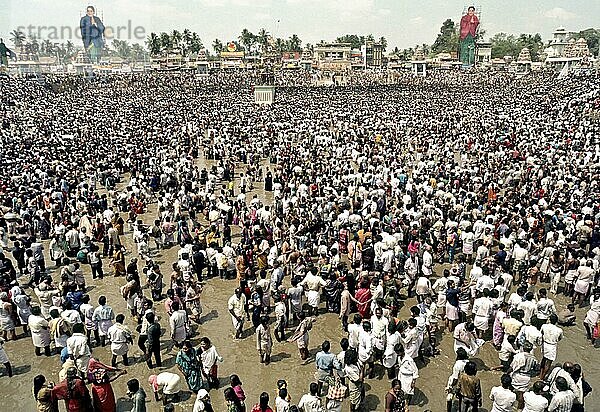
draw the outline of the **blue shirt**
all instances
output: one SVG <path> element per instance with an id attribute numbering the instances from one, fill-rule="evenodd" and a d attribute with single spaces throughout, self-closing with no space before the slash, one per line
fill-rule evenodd
<path id="1" fill-rule="evenodd" d="M 333 353 L 320 351 L 316 354 L 315 359 L 317 369 L 324 370 L 330 372 L 333 370 L 335 356 Z"/>

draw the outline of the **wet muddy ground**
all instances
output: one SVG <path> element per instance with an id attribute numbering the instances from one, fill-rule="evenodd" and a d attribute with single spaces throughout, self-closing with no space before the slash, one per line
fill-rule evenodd
<path id="1" fill-rule="evenodd" d="M 226 411 L 222 390 L 228 386 L 228 376 L 233 373 L 240 375 L 246 395 L 248 411 L 256 401 L 263 390 L 269 392 L 273 409 L 277 379 L 286 379 L 293 404 L 297 402 L 307 392 L 315 370 L 314 356 L 323 340 L 331 340 L 333 353 L 340 350 L 339 341 L 344 336 L 340 322 L 335 314 L 323 314 L 319 316 L 311 332 L 309 346 L 311 358 L 304 362 L 300 360 L 295 343 L 274 343 L 271 365 L 260 365 L 250 321 L 246 323 L 244 340 L 234 341 L 232 337 L 233 330 L 226 303 L 237 285 L 235 280 L 210 279 L 206 284 L 202 296 L 203 311 L 201 323 L 196 326 L 193 342 L 197 344 L 200 337 L 208 335 L 225 361 L 218 366 L 221 388 L 210 392 L 215 412 Z M 18 328 L 19 340 L 6 342 L 5 347 L 16 375 L 9 379 L 0 366 L 0 411 L 35 411 L 35 403 L 31 392 L 33 377 L 41 372 L 51 381 L 57 381 L 60 363 L 57 355 L 49 358 L 35 356 L 30 336 L 22 335 L 22 329 Z M 441 354 L 426 360 L 426 365 L 420 364 L 420 376 L 416 383 L 416 396 L 410 410 L 441 412 L 447 410 L 444 389 L 454 361 L 451 334 L 440 335 Z M 599 349 L 591 346 L 585 339 L 585 332 L 581 323 L 587 308 L 577 309 L 578 325 L 566 329 L 558 351 L 558 362 L 573 361 L 581 364 L 585 375 L 594 390 L 586 399 L 586 411 L 600 411 L 600 371 L 597 367 Z M 117 400 L 117 411 L 129 411 L 131 407 L 126 394 L 126 381 L 133 377 L 138 378 L 147 394 L 147 411 L 152 412 L 162 411 L 161 404 L 153 400 L 147 378 L 158 370 L 150 372 L 141 358 L 141 351 L 134 344 L 129 353 L 132 365 L 126 368 L 129 373 L 114 381 L 113 387 Z M 84 269 L 92 303 L 96 305 L 99 295 L 106 295 L 115 313 L 128 314 L 125 302 L 119 293 L 119 287 L 126 283 L 123 278 L 106 277 L 102 280 L 92 281 L 88 265 Z M 487 370 L 499 364 L 496 350 L 488 342 L 481 350 L 477 359 L 484 397 L 482 412 L 491 410 L 490 389 L 499 384 L 501 372 Z M 383 399 L 389 387 L 389 381 L 380 365 L 376 379 L 366 379 L 365 411 L 384 411 Z M 176 259 L 177 247 L 162 252 L 155 256 L 167 283 L 172 262 Z M 178 372 L 175 363 L 176 349 L 169 350 L 168 329 L 163 343 L 163 370 Z M 176 407 L 176 411 L 191 411 L 195 396 L 187 390 Z M 92 347 L 93 356 L 106 363 L 111 361 L 110 349 L 108 344 L 106 348 Z M 126 256 L 127 264 L 136 254 L 130 232 L 126 232 L 123 240 L 129 252 Z M 163 304 L 159 301 L 155 306 L 161 318 L 160 324 L 169 329 Z M 156 213 L 155 204 L 142 217 L 146 223 L 152 222 Z M 409 309 L 415 302 L 411 299 L 406 301 L 400 313 L 401 317 L 408 317 Z M 565 298 L 560 297 L 555 300 L 559 311 L 566 303 Z M 255 191 L 261 198 L 265 196 L 260 181 Z M 135 330 L 135 321 L 127 316 L 126 323 Z M 108 260 L 104 258 L 105 273 L 109 274 Z M 350 410 L 346 400 L 342 410 Z M 55 281 L 58 275 L 50 265 Z M 37 300 L 29 288 L 27 293 Z M 64 411 L 64 403 L 59 406 Z"/>

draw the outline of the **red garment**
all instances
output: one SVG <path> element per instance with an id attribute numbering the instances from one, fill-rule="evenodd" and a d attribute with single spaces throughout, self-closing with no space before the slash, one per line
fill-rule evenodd
<path id="1" fill-rule="evenodd" d="M 460 25 L 460 40 L 464 40 L 469 34 L 474 38 L 475 38 L 478 25 L 479 25 L 479 19 L 474 13 L 471 17 L 468 13 L 461 18 Z"/>
<path id="2" fill-rule="evenodd" d="M 68 380 L 66 379 L 55 386 L 52 390 L 52 398 L 55 400 L 65 400 L 65 406 L 68 412 L 83 412 L 92 410 L 91 399 L 87 388 L 81 379 L 77 378 L 74 381 L 71 393 L 68 388 Z"/>
<path id="3" fill-rule="evenodd" d="M 92 394 L 94 408 L 94 412 L 112 412 L 116 411 L 116 405 L 115 396 L 111 384 L 107 382 L 107 383 L 98 384 L 94 383 L 91 390 Z"/>
<path id="4" fill-rule="evenodd" d="M 269 407 L 268 407 L 263 411 L 261 408 L 259 404 L 255 404 L 251 411 L 252 412 L 273 412 L 273 410 Z"/>
<path id="5" fill-rule="evenodd" d="M 348 240 L 350 232 L 347 229 L 343 228 L 339 230 L 338 245 L 340 253 L 341 254 L 346 254 L 348 251 L 347 247 L 348 243 Z"/>
<path id="6" fill-rule="evenodd" d="M 356 291 L 355 298 L 361 303 L 357 305 L 357 309 L 359 313 L 363 319 L 370 319 L 370 305 L 371 304 L 367 303 L 372 296 L 372 294 L 369 288 L 361 288 Z"/>

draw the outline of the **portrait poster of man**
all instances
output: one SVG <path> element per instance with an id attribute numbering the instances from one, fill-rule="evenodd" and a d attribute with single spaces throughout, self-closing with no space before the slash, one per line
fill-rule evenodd
<path id="1" fill-rule="evenodd" d="M 460 41 L 460 61 L 464 64 L 473 64 L 475 60 L 475 39 L 479 23 L 479 19 L 475 13 L 475 6 L 468 6 L 467 14 L 462 17 L 460 23 L 460 33 L 459 37 Z"/>
<path id="2" fill-rule="evenodd" d="M 100 18 L 95 15 L 96 9 L 91 5 L 86 8 L 86 15 L 83 16 L 80 21 L 80 27 L 84 48 L 91 63 L 97 63 L 100 61 L 101 53 L 104 43 L 104 32 L 105 28 Z"/>
<path id="3" fill-rule="evenodd" d="M 4 41 L 1 37 L 0 40 L 0 67 L 7 67 L 8 65 L 8 60 L 9 58 L 17 60 L 16 59 L 16 54 L 9 49 L 8 49 L 4 42 Z"/>

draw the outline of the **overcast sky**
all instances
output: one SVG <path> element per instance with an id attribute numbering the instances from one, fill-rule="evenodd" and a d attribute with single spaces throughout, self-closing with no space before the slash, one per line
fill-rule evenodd
<path id="1" fill-rule="evenodd" d="M 315 43 L 321 40 L 333 40 L 340 34 L 372 34 L 377 37 L 386 36 L 390 47 L 405 48 L 424 43 L 432 43 L 443 21 L 448 17 L 457 22 L 468 3 L 454 0 L 408 1 L 404 0 L 90 0 L 107 26 L 131 26 L 131 33 L 122 28 L 120 38 L 138 43 L 132 30 L 139 25 L 138 34 L 165 31 L 188 28 L 198 33 L 208 49 L 216 37 L 224 41 L 237 39 L 241 30 L 246 28 L 255 33 L 264 26 L 273 36 L 286 38 L 295 33 L 305 42 Z M 481 0 L 474 3 L 481 11 L 481 29 L 485 29 L 488 37 L 500 31 L 511 33 L 541 33 L 545 41 L 549 39 L 553 30 L 560 25 L 573 32 L 600 25 L 600 0 Z M 0 11 L 0 37 L 9 38 L 8 33 L 17 27 L 33 25 L 45 38 L 50 32 L 50 27 L 77 27 L 88 3 L 84 0 L 2 0 Z"/>

